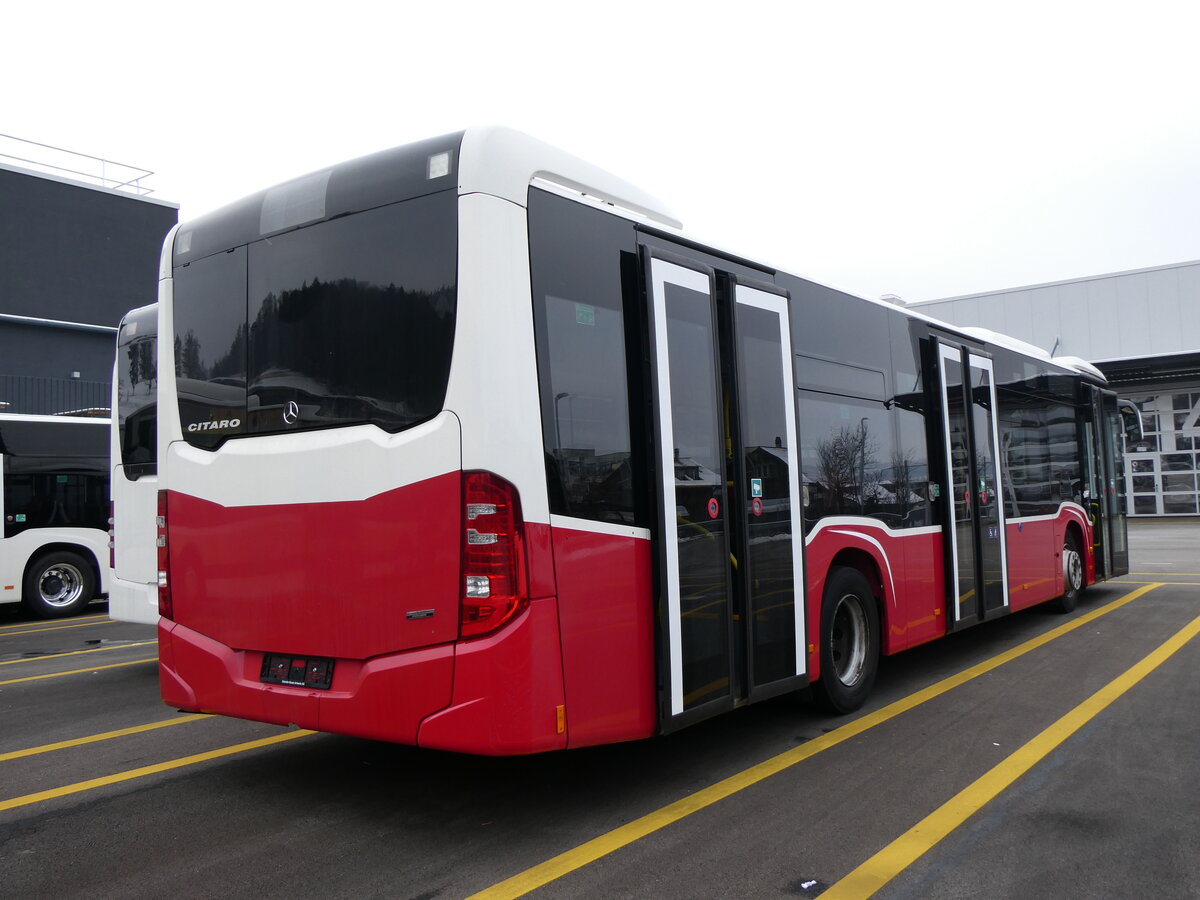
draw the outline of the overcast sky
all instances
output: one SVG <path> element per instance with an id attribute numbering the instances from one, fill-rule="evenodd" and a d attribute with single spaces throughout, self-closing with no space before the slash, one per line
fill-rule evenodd
<path id="1" fill-rule="evenodd" d="M 151 169 L 155 197 L 178 203 L 183 221 L 257 190 L 344 159 L 475 124 L 507 124 L 597 163 L 661 198 L 699 239 L 869 297 L 891 292 L 915 301 L 1200 259 L 1200 4 L 1193 2 L 820 2 L 507 2 L 262 2 L 111 2 L 26 4 L 5 9 L 0 57 L 0 132 Z"/>

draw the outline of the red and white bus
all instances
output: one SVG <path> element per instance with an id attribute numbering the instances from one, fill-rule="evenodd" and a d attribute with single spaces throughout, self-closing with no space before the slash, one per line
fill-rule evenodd
<path id="1" fill-rule="evenodd" d="M 643 738 L 811 684 L 834 710 L 855 710 L 869 694 L 880 657 L 1043 601 L 1071 608 L 1085 586 L 1127 570 L 1117 403 L 1098 370 L 983 332 L 952 328 L 891 304 L 864 300 L 693 240 L 653 197 L 589 164 L 513 131 L 484 128 L 408 145 L 301 177 L 177 228 L 165 241 L 159 297 L 158 556 L 161 694 L 171 706 L 481 755 L 525 753 Z"/>

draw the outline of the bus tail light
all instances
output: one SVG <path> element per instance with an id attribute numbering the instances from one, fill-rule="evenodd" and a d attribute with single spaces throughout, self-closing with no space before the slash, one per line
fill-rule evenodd
<path id="1" fill-rule="evenodd" d="M 522 522 L 518 493 L 511 483 L 491 473 L 483 472 L 463 472 L 462 596 L 460 610 L 460 636 L 465 637 L 479 636 L 495 630 L 516 616 L 529 603 Z"/>
<path id="2" fill-rule="evenodd" d="M 167 491 L 160 490 L 157 495 L 157 510 L 156 527 L 158 607 L 160 616 L 170 619 L 173 613 L 171 590 L 169 582 L 169 549 L 167 539 Z"/>
<path id="3" fill-rule="evenodd" d="M 115 569 L 115 504 L 111 500 L 109 506 L 108 529 L 109 569 Z"/>

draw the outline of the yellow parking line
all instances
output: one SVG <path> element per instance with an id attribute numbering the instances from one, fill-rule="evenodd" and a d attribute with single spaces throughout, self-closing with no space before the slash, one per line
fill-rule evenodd
<path id="1" fill-rule="evenodd" d="M 1200 581 L 1122 581 L 1114 583 L 1123 584 L 1162 584 L 1163 587 L 1180 588 L 1200 588 Z"/>
<path id="2" fill-rule="evenodd" d="M 1200 617 L 1197 617 L 1146 657 L 1055 722 L 879 852 L 822 893 L 824 900 L 862 900 L 871 896 L 1012 784 L 1020 777 L 1162 664 L 1200 632 Z"/>
<path id="3" fill-rule="evenodd" d="M 10 752 L 0 753 L 0 762 L 37 755 L 54 751 L 151 731 L 158 729 L 186 723 L 211 717 L 205 714 L 190 714 L 184 716 L 111 731 Z"/>
<path id="4" fill-rule="evenodd" d="M 0 812 L 41 802 L 188 766 L 307 736 L 316 733 L 308 730 L 297 730 L 253 741 L 247 742 L 122 772 L 0 801 Z"/>
<path id="5" fill-rule="evenodd" d="M 1159 585 L 1153 584 L 1137 589 L 1111 602 L 991 658 L 831 731 L 637 819 L 472 895 L 468 900 L 497 900 L 520 897 L 744 789 L 875 727 L 1077 629 L 1141 597 Z"/>
<path id="6" fill-rule="evenodd" d="M 0 681 L 0 686 L 87 673 L 149 662 L 158 662 L 158 657 L 152 658 L 129 661 L 74 670 L 30 676 Z"/>
<path id="7" fill-rule="evenodd" d="M 125 649 L 156 644 L 156 640 L 134 642 L 90 649 L 28 657 L 20 659 L 0 662 L 0 666 L 34 662 L 70 656 Z"/>
<path id="8" fill-rule="evenodd" d="M 17 623 L 8 625 L 0 626 L 0 631 L 4 631 L 12 629 L 27 627 L 31 625 L 41 624 L 44 620 L 36 620 L 38 621 Z M 77 617 L 72 618 L 72 622 L 82 622 L 93 621 L 99 619 L 108 619 L 108 614 L 97 614 L 97 615 Z"/>
<path id="9" fill-rule="evenodd" d="M 1200 577 L 1200 573 L 1164 572 L 1155 573 L 1141 572 L 1130 572 L 1125 574 L 1128 576 L 1134 576 L 1153 577 L 1157 575 L 1171 574 L 1176 576 L 1189 577 Z"/>
<path id="10" fill-rule="evenodd" d="M 93 627 L 112 624 L 116 624 L 116 621 L 110 619 L 106 621 L 88 622 L 75 624 L 51 626 L 31 629 L 23 631 L 16 631 L 0 634 L 0 637 L 9 637 L 51 631 L 63 630 L 72 628 L 89 627 Z"/>

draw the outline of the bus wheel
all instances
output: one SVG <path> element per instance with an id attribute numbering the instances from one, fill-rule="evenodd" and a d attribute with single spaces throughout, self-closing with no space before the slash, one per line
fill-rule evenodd
<path id="1" fill-rule="evenodd" d="M 817 696 L 825 707 L 836 713 L 849 713 L 861 707 L 869 694 L 876 676 L 880 646 L 878 614 L 874 597 L 866 578 L 856 569 L 840 567 L 832 569 L 826 584 L 822 603 L 820 656 L 821 678 L 816 687 Z"/>
<path id="2" fill-rule="evenodd" d="M 68 551 L 52 551 L 37 558 L 29 567 L 24 578 L 22 597 L 24 603 L 31 613 L 42 618 L 52 618 L 70 615 L 80 611 L 90 603 L 96 592 L 95 578 L 91 565 L 79 554 Z"/>
<path id="3" fill-rule="evenodd" d="M 1065 537 L 1062 555 L 1063 573 L 1063 594 L 1054 601 L 1053 605 L 1056 610 L 1063 613 L 1071 612 L 1076 606 L 1084 587 L 1084 570 L 1083 561 L 1074 532 L 1068 530 Z"/>

